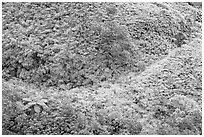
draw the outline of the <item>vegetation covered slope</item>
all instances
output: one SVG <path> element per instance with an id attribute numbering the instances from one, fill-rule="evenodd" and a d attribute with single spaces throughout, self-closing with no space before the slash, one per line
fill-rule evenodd
<path id="1" fill-rule="evenodd" d="M 2 60 L 3 76 L 2 84 L 3 114 L 3 134 L 117 134 L 187 134 L 202 134 L 202 47 L 202 37 L 201 33 L 202 15 L 201 7 L 186 3 L 3 3 L 3 40 L 2 44 L 3 52 Z"/>

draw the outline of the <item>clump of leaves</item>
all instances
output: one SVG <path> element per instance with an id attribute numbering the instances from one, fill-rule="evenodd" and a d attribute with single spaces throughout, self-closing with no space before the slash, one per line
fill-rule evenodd
<path id="1" fill-rule="evenodd" d="M 15 116 L 9 117 L 8 120 L 3 120 L 4 124 L 3 125 L 4 129 L 5 129 L 14 133 L 12 134 L 25 135 L 29 135 L 27 134 L 36 135 L 52 135 L 75 134 L 79 134 L 80 131 L 85 129 L 86 125 L 86 118 L 69 105 L 68 106 L 64 106 L 60 108 L 59 107 L 53 108 L 48 111 L 43 111 L 40 113 L 35 113 L 40 111 L 39 110 L 38 108 L 33 108 L 35 112 L 32 115 L 24 113 L 20 113 L 18 114 L 14 112 L 12 113 L 15 113 Z M 28 101 L 27 107 L 25 104 L 24 108 L 27 110 L 29 109 L 31 105 L 35 104 L 35 106 L 37 102 L 34 101 L 27 98 L 24 98 L 24 102 Z M 39 104 L 45 104 L 43 103 L 47 101 L 40 100 L 42 101 L 38 101 Z"/>
<path id="2" fill-rule="evenodd" d="M 123 116 L 121 112 L 117 112 L 115 111 L 111 112 L 107 112 L 104 108 L 104 110 L 102 110 L 98 113 L 97 114 L 97 121 L 105 132 L 106 133 L 110 135 L 136 135 L 140 133 L 142 129 L 142 125 L 134 118 L 127 118 Z"/>
<path id="3" fill-rule="evenodd" d="M 111 5 L 112 6 L 108 6 L 106 9 L 106 11 L 108 15 L 112 15 L 116 14 L 117 10 L 117 8 L 115 6 Z"/>
<path id="4" fill-rule="evenodd" d="M 181 45 L 186 44 L 187 36 L 183 33 L 180 32 L 176 34 L 175 37 L 176 41 L 175 39 L 175 44 L 179 47 L 181 47 Z"/>
<path id="5" fill-rule="evenodd" d="M 160 126 L 159 127 L 158 134 L 175 134 L 190 135 L 188 134 L 195 135 L 202 134 L 202 128 L 201 130 L 202 120 L 202 116 L 201 111 L 197 103 L 191 99 L 188 98 L 184 96 L 178 95 L 171 98 L 169 103 L 167 103 L 168 109 L 163 109 L 160 113 L 160 120 L 162 121 L 162 125 Z M 161 113 L 164 113 L 165 117 L 161 117 Z"/>
<path id="6" fill-rule="evenodd" d="M 22 104 L 18 104 L 21 105 L 23 110 L 26 111 L 27 114 L 31 114 L 43 112 L 41 111 L 45 110 L 43 111 L 47 110 L 45 111 L 49 110 L 49 107 L 47 106 L 48 100 L 46 99 L 44 99 L 40 96 L 35 96 L 37 97 L 25 98 L 21 99 L 23 100 L 23 106 Z"/>

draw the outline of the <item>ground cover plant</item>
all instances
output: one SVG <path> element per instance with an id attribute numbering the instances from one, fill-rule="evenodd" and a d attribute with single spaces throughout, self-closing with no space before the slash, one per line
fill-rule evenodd
<path id="1" fill-rule="evenodd" d="M 95 2 L 29 2 L 2 2 L 2 130 L 4 135 L 128 135 L 202 135 L 202 14 L 202 3 L 186 2 L 162 3 L 157 2 L 141 3 L 127 3 L 121 2 L 117 3 Z"/>

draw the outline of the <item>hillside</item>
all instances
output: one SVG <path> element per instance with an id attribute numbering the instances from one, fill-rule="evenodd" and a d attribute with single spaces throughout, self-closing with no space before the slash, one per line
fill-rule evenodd
<path id="1" fill-rule="evenodd" d="M 158 135 L 202 135 L 202 129 L 202 9 L 202 3 L 161 3 L 155 2 L 153 3 L 2 3 L 2 33 L 2 98 L 3 102 L 2 127 L 3 134 L 34 135 L 61 135 L 65 134 L 84 135 Z"/>

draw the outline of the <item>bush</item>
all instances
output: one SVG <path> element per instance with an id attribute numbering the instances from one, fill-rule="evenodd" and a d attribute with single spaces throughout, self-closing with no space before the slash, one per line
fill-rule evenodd
<path id="1" fill-rule="evenodd" d="M 172 97 L 169 103 L 168 101 L 166 107 L 172 109 L 165 109 L 164 105 L 162 108 L 164 110 L 155 113 L 156 115 L 156 113 L 160 115 L 159 118 L 157 115 L 156 117 L 161 119 L 163 125 L 159 126 L 158 134 L 166 134 L 173 135 L 177 134 L 184 135 L 195 135 L 202 134 L 201 122 L 202 116 L 200 108 L 199 108 L 197 103 L 193 100 L 188 98 L 187 97 L 178 95 L 179 96 Z M 163 115 L 165 117 L 160 117 Z"/>
<path id="2" fill-rule="evenodd" d="M 7 10 L 3 10 L 3 24 L 5 24 L 3 30 L 3 43 L 2 47 L 3 51 L 2 67 L 3 71 L 3 77 L 9 79 L 13 77 L 16 77 L 30 83 L 35 83 L 36 85 L 57 86 L 63 84 L 70 84 L 72 88 L 79 86 L 92 84 L 96 79 L 100 79 L 104 72 L 102 71 L 106 68 L 109 68 L 113 71 L 114 75 L 118 73 L 118 68 L 134 64 L 130 57 L 134 54 L 129 33 L 125 27 L 120 25 L 113 20 L 113 21 L 108 20 L 104 22 L 96 19 L 90 21 L 88 19 L 92 17 L 91 12 L 86 11 L 92 6 L 97 5 L 94 3 L 90 4 L 86 3 L 61 3 L 63 9 L 68 7 L 77 12 L 72 13 L 69 9 L 66 14 L 70 14 L 74 17 L 65 16 L 60 12 L 56 13 L 51 7 L 59 8 L 58 3 L 40 3 L 36 9 L 35 3 L 26 3 L 25 5 L 13 3 L 5 3 L 2 9 L 12 8 Z M 115 7 L 107 7 L 107 13 L 108 17 L 113 18 L 116 11 Z M 24 16 L 19 16 L 23 13 L 27 15 L 28 11 L 32 13 L 35 11 L 42 11 L 39 15 L 31 14 L 30 17 Z M 12 16 L 13 16 L 15 24 L 9 23 L 7 16 Z M 98 77 L 95 79 L 90 78 L 90 75 L 94 75 Z M 17 14 L 11 15 L 12 9 Z M 16 7 L 16 6 L 22 9 L 20 12 Z M 46 9 L 50 11 L 50 13 L 46 13 Z M 20 20 L 24 20 L 22 25 Z M 104 18 L 102 14 L 100 18 Z M 36 17 L 36 21 L 32 19 Z M 32 9 L 29 7 L 35 7 Z M 81 10 L 84 10 L 82 14 Z M 31 25 L 32 23 L 37 25 Z M 24 40 L 25 37 L 28 40 Z"/>
<path id="3" fill-rule="evenodd" d="M 11 132 L 8 134 L 28 135 L 28 134 L 35 135 L 53 135 L 74 134 L 78 134 L 80 130 L 86 129 L 85 128 L 86 124 L 85 121 L 87 120 L 80 117 L 80 113 L 75 111 L 74 108 L 65 106 L 67 107 L 62 107 L 62 110 L 57 109 L 57 111 L 53 112 L 54 108 L 48 112 L 42 111 L 44 112 L 38 113 L 29 113 L 29 114 L 25 112 L 18 113 L 14 111 L 16 109 L 11 110 L 13 115 L 9 116 L 8 111 L 8 110 L 3 111 L 3 123 L 2 127 L 6 130 Z M 12 104 L 14 108 L 15 108 L 16 103 Z"/>

